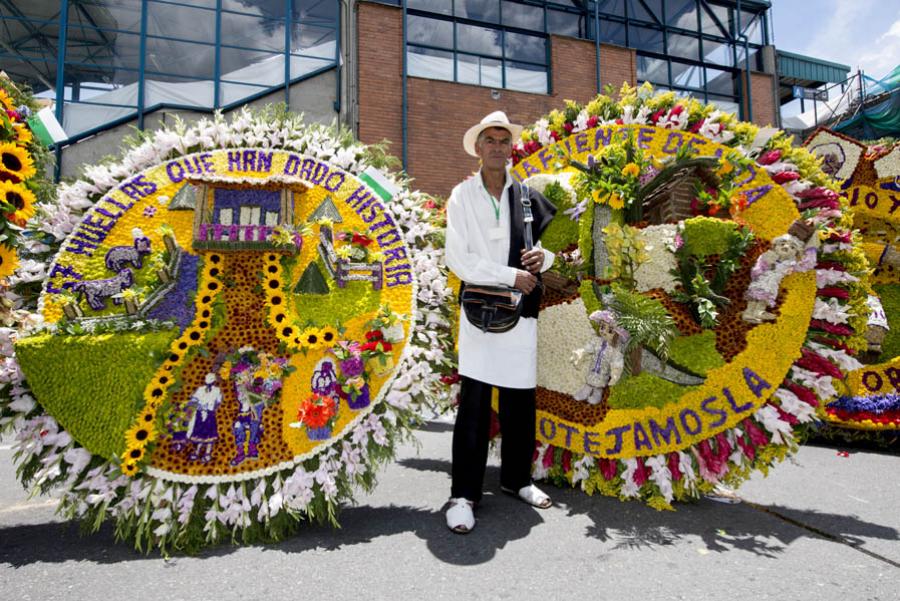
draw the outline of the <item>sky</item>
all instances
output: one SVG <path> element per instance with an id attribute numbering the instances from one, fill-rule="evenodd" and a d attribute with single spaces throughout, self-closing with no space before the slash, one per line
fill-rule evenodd
<path id="1" fill-rule="evenodd" d="M 797 53 L 846 65 L 854 72 L 860 67 L 868 76 L 879 79 L 891 72 L 900 62 L 900 0 L 772 0 L 774 43 L 778 49 Z"/>

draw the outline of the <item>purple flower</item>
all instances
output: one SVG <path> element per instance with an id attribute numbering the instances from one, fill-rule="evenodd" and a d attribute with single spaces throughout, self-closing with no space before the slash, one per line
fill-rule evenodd
<path id="1" fill-rule="evenodd" d="M 340 362 L 340 365 L 342 376 L 346 378 L 352 378 L 361 375 L 364 370 L 364 363 L 361 356 L 353 356 Z"/>
<path id="2" fill-rule="evenodd" d="M 151 206 L 146 207 L 143 211 L 143 216 L 148 217 L 146 218 L 151 218 L 155 215 L 157 211 L 156 207 L 151 205 Z"/>
<path id="3" fill-rule="evenodd" d="M 586 199 L 579 202 L 574 206 L 570 208 L 565 210 L 564 212 L 570 219 L 577 222 L 580 217 L 586 210 L 588 201 Z"/>

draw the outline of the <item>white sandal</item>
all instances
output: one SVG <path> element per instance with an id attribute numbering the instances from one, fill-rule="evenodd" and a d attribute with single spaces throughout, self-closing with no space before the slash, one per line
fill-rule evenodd
<path id="1" fill-rule="evenodd" d="M 533 484 L 520 488 L 517 492 L 505 487 L 501 487 L 502 492 L 515 496 L 524 502 L 534 507 L 541 509 L 546 509 L 552 506 L 552 501 L 549 496 Z"/>
<path id="2" fill-rule="evenodd" d="M 449 507 L 446 512 L 446 522 L 449 529 L 454 532 L 460 534 L 466 534 L 472 531 L 475 525 L 475 521 L 473 509 L 474 503 L 464 498 L 451 498 L 449 501 Z"/>

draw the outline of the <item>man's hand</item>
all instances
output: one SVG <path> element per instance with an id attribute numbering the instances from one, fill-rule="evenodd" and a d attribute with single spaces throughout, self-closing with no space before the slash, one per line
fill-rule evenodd
<path id="1" fill-rule="evenodd" d="M 542 266 L 544 261 L 544 254 L 542 250 L 534 248 L 529 250 L 522 249 L 521 254 L 522 263 L 526 270 L 532 274 L 536 274 L 540 272 Z"/>
<path id="2" fill-rule="evenodd" d="M 518 269 L 516 276 L 514 286 L 515 288 L 520 290 L 526 294 L 529 294 L 535 287 L 537 283 L 537 278 L 532 274 Z"/>

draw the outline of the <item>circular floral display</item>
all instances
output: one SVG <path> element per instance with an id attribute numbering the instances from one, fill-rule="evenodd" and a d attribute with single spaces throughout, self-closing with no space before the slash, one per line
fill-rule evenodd
<path id="1" fill-rule="evenodd" d="M 843 202 L 812 156 L 775 130 L 763 130 L 696 101 L 625 86 L 618 101 L 602 96 L 583 106 L 571 102 L 525 130 L 515 148 L 514 177 L 540 189 L 560 210 L 541 242 L 557 254 L 556 264 L 545 276 L 544 304 L 539 320 L 538 405 L 536 475 L 625 498 L 640 497 L 657 508 L 669 508 L 672 500 L 696 495 L 721 482 L 737 484 L 754 469 L 764 469 L 796 447 L 794 428 L 815 419 L 817 406 L 835 394 L 833 380 L 859 364 L 852 356 L 860 345 L 858 309 L 865 304 L 864 289 L 857 279 L 865 264 L 851 243 Z"/>
<path id="2" fill-rule="evenodd" d="M 829 424 L 842 428 L 875 432 L 900 430 L 900 287 L 900 210 L 900 144 L 877 144 L 869 146 L 830 130 L 820 129 L 805 142 L 805 146 L 822 161 L 823 168 L 840 181 L 842 195 L 847 199 L 853 219 L 853 226 L 860 232 L 863 249 L 872 269 L 868 302 L 867 349 L 860 357 L 865 365 L 849 374 L 847 389 L 825 407 L 825 416 Z"/>
<path id="3" fill-rule="evenodd" d="M 63 511 L 99 524 L 106 515 L 116 519 L 119 533 L 141 545 L 188 548 L 230 537 L 240 528 L 245 538 L 275 539 L 291 531 L 301 518 L 334 519 L 337 505 L 352 497 L 353 486 L 371 487 L 376 465 L 391 458 L 397 438 L 407 433 L 420 403 L 433 403 L 446 391 L 439 368 L 452 348 L 446 315 L 447 284 L 438 268 L 430 199 L 405 189 L 405 181 L 383 174 L 370 163 L 379 156 L 341 132 L 303 124 L 297 117 L 238 113 L 230 123 L 218 116 L 193 127 L 158 131 L 131 150 L 120 164 L 88 168 L 87 179 L 60 190 L 60 203 L 44 207 L 43 233 L 55 225 L 58 250 L 48 265 L 38 308 L 43 325 L 16 340 L 15 369 L 38 404 L 17 406 L 25 464 L 45 464 L 51 452 L 57 466 L 40 484 L 64 483 Z"/>

